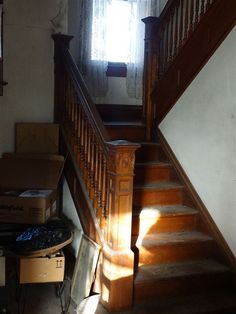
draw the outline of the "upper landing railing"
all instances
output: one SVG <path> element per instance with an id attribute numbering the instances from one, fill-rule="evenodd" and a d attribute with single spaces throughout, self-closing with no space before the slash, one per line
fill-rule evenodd
<path id="1" fill-rule="evenodd" d="M 151 17 L 145 18 L 143 21 L 146 27 L 145 44 L 144 94 L 144 115 L 146 119 L 147 129 L 147 139 L 150 139 L 152 133 L 153 123 L 160 123 L 184 91 L 227 35 L 234 26 L 236 19 L 236 0 L 169 0 L 167 4 L 159 18 Z"/>

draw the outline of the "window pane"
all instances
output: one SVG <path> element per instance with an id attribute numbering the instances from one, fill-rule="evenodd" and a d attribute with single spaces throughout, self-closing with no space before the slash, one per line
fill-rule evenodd
<path id="1" fill-rule="evenodd" d="M 106 61 L 117 62 L 122 62 L 126 63 L 130 58 L 130 41 L 135 38 L 135 17 L 132 15 L 136 9 L 136 5 L 131 8 L 131 4 L 127 1 L 121 0 L 110 0 L 112 1 L 107 1 L 107 5 L 105 11 L 104 10 L 105 32 L 102 23 L 98 23 L 95 14 L 93 17 L 92 59 L 95 60 L 101 60 L 101 55 L 106 55 Z M 105 50 L 105 52 L 100 55 L 99 50 Z M 103 35 L 99 33 L 99 26 Z"/>

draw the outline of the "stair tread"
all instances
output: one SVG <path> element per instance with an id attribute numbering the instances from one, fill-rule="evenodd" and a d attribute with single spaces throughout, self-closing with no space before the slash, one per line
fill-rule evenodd
<path id="1" fill-rule="evenodd" d="M 147 206 L 140 208 L 138 208 L 138 207 L 134 209 L 133 214 L 134 216 L 141 215 L 143 219 L 144 218 L 150 218 L 154 217 L 155 218 L 159 216 L 161 217 L 166 216 L 174 216 L 189 215 L 193 215 L 198 213 L 199 212 L 195 209 L 182 205 L 168 205 L 164 206 L 158 205 L 149 205 L 151 206 Z"/>
<path id="2" fill-rule="evenodd" d="M 149 265 L 141 266 L 139 268 L 135 279 L 135 283 L 146 281 L 151 281 L 159 279 L 165 279 L 181 277 L 186 276 L 192 276 L 211 273 L 211 274 L 216 273 L 220 273 L 230 271 L 229 267 L 226 266 L 215 260 L 211 259 L 201 259 L 203 260 L 198 260 L 179 262 L 178 263 L 164 264 Z"/>
<path id="3" fill-rule="evenodd" d="M 103 123 L 105 124 L 103 125 L 108 126 L 115 126 L 117 127 L 122 126 L 126 126 L 130 127 L 129 126 L 133 127 L 134 125 L 134 127 L 138 126 L 141 127 L 145 127 L 145 124 L 143 122 L 135 121 L 107 121 Z"/>
<path id="4" fill-rule="evenodd" d="M 153 160 L 155 161 L 138 162 L 135 163 L 135 167 L 152 167 L 156 166 L 161 167 L 167 167 L 171 166 L 171 163 L 162 161 L 157 161 Z"/>
<path id="5" fill-rule="evenodd" d="M 180 232 L 167 232 L 151 234 L 146 234 L 142 239 L 138 238 L 137 241 L 137 246 L 141 246 L 147 248 L 155 247 L 159 246 L 168 245 L 177 245 L 191 242 L 191 243 L 203 241 L 213 241 L 212 237 L 204 233 L 197 231 L 182 231 Z"/>
<path id="6" fill-rule="evenodd" d="M 173 297 L 166 297 L 155 299 L 148 300 L 141 302 L 135 302 L 133 311 L 124 311 L 128 314 L 135 313 L 137 308 L 138 312 L 137 313 L 162 314 L 204 314 L 214 313 L 215 309 L 219 313 L 218 311 L 221 311 L 229 309 L 236 309 L 236 303 L 235 292 L 227 291 L 229 290 L 223 290 L 210 291 L 206 293 L 205 292 L 188 295 Z"/>
<path id="7" fill-rule="evenodd" d="M 140 145 L 145 146 L 156 146 L 160 147 L 162 145 L 160 143 L 156 142 L 146 142 L 140 141 Z"/>
<path id="8" fill-rule="evenodd" d="M 183 188 L 183 185 L 177 182 L 165 181 L 153 181 L 155 182 L 150 182 L 138 184 L 138 183 L 134 185 L 134 190 L 145 189 L 161 189 L 159 190 L 178 188 Z"/>

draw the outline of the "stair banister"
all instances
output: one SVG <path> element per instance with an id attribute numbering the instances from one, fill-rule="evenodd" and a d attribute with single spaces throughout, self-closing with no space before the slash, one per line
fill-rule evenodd
<path id="1" fill-rule="evenodd" d="M 153 125 L 159 124 L 188 86 L 220 44 L 235 25 L 236 21 L 236 0 L 169 0 L 166 5 L 159 18 L 150 17 L 143 19 L 146 29 L 145 33 L 144 88 L 144 114 L 146 121 L 147 128 L 146 137 L 148 141 L 157 128 L 152 131 Z"/>
<path id="2" fill-rule="evenodd" d="M 110 141 L 109 137 L 80 73 L 69 52 L 69 43 L 72 37 L 67 35 L 53 34 L 55 45 L 55 122 L 59 123 L 61 128 L 61 148 L 63 153 L 68 155 L 65 167 L 65 173 L 72 196 L 85 234 L 102 245 L 102 256 L 100 266 L 101 301 L 108 310 L 115 311 L 126 309 L 131 307 L 133 300 L 133 289 L 134 255 L 131 249 L 131 231 L 133 184 L 135 152 L 140 145 L 126 141 Z"/>

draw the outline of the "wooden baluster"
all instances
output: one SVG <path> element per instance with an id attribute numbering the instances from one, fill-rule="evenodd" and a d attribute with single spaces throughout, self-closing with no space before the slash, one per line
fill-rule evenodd
<path id="1" fill-rule="evenodd" d="M 195 2 L 195 0 L 190 0 L 190 15 L 189 28 L 190 34 L 194 29 L 194 17 L 195 11 L 193 10 L 195 10 L 194 6 Z"/>
<path id="2" fill-rule="evenodd" d="M 78 102 L 75 92 L 74 94 L 74 124 L 73 128 L 74 144 L 74 153 L 77 154 L 77 146 L 78 140 L 77 136 L 78 120 Z"/>
<path id="3" fill-rule="evenodd" d="M 68 107 L 67 121 L 67 125 L 68 131 L 69 140 L 71 143 L 71 82 L 69 79 L 67 91 Z"/>
<path id="4" fill-rule="evenodd" d="M 64 103 L 65 111 L 64 124 L 65 130 L 67 133 L 67 118 L 68 112 L 67 114 L 68 109 L 68 105 L 67 92 L 67 88 L 68 82 L 69 81 L 65 82 L 65 101 Z"/>
<path id="5" fill-rule="evenodd" d="M 208 10 L 211 4 L 211 0 L 206 0 L 206 12 Z"/>
<path id="6" fill-rule="evenodd" d="M 67 102 L 68 106 L 67 113 L 67 126 L 69 141 L 71 141 L 71 134 L 70 129 L 71 121 L 70 123 L 71 109 L 71 93 L 70 95 L 71 91 L 71 82 L 69 79 L 68 83 L 67 92 Z"/>
<path id="7" fill-rule="evenodd" d="M 165 34 L 166 34 L 165 38 L 166 36 L 165 49 L 165 54 L 164 54 L 165 56 L 163 64 L 164 66 L 164 73 L 166 70 L 168 65 L 169 55 L 169 24 L 170 20 L 168 18 L 166 25 L 166 29 Z"/>
<path id="8" fill-rule="evenodd" d="M 175 20 L 174 37 L 174 58 L 177 54 L 179 43 L 179 36 L 178 38 L 179 32 L 179 8 L 180 2 L 179 0 L 176 4 L 175 11 Z"/>
<path id="9" fill-rule="evenodd" d="M 101 227 L 104 233 L 105 233 L 107 224 L 106 222 L 107 220 L 107 163 L 106 158 L 103 154 L 102 159 L 102 173 L 101 192 L 101 208 L 102 212 L 101 221 Z"/>
<path id="10" fill-rule="evenodd" d="M 97 140 L 95 142 L 95 147 L 94 145 L 95 151 L 94 169 L 95 173 L 94 180 L 94 206 L 96 213 L 96 217 L 98 214 L 98 183 L 99 165 L 99 148 Z"/>
<path id="11" fill-rule="evenodd" d="M 76 156 L 76 160 L 79 161 L 79 165 L 80 163 L 80 154 L 81 132 L 81 108 L 78 102 L 77 105 L 77 109 L 78 107 L 77 114 L 77 147 Z"/>
<path id="12" fill-rule="evenodd" d="M 60 111 L 56 113 L 57 121 L 60 122 L 64 127 L 65 123 L 66 112 L 65 95 L 64 96 L 65 91 L 65 74 L 64 76 L 63 74 L 62 79 L 60 86 L 60 91 L 62 95 L 62 98 L 60 102 L 60 107 L 59 109 Z M 64 71 L 63 72 L 64 74 Z"/>
<path id="13" fill-rule="evenodd" d="M 70 121 L 70 129 L 71 139 L 71 143 L 72 149 L 74 149 L 74 145 L 75 141 L 74 136 L 74 130 L 73 132 L 74 126 L 74 92 L 73 87 L 71 82 L 70 88 L 70 92 L 71 104 Z"/>
<path id="14" fill-rule="evenodd" d="M 174 46 L 174 18 L 175 8 L 173 8 L 171 12 L 170 19 L 170 32 L 169 49 L 169 54 L 168 63 L 170 64 L 172 62 L 174 53 L 173 54 Z"/>
<path id="15" fill-rule="evenodd" d="M 159 54 L 159 58 L 158 75 L 158 80 L 160 79 L 163 73 L 163 68 L 164 52 L 164 41 L 163 28 L 160 32 L 160 37 Z"/>
<path id="16" fill-rule="evenodd" d="M 194 28 L 195 28 L 199 21 L 199 15 L 200 17 L 199 8 L 199 1 L 201 0 L 196 0 L 195 15 L 195 23 L 194 21 L 195 25 Z"/>
<path id="17" fill-rule="evenodd" d="M 92 130 L 91 133 L 91 152 L 90 150 L 91 157 L 90 161 L 91 165 L 90 164 L 91 173 L 90 171 L 91 181 L 90 185 L 91 187 L 90 192 L 90 196 L 94 204 L 95 191 L 94 190 L 95 186 L 94 182 L 95 184 L 95 140 L 94 138 L 95 136 Z"/>
<path id="18" fill-rule="evenodd" d="M 88 188 L 88 122 L 86 118 L 84 116 L 84 177 L 87 190 Z"/>
<path id="19" fill-rule="evenodd" d="M 102 184 L 102 214 L 105 219 L 107 219 L 106 202 L 107 204 L 107 163 L 105 155 L 104 157 L 103 155 L 102 168 L 103 179 Z"/>
<path id="20" fill-rule="evenodd" d="M 183 30 L 184 18 L 184 6 L 183 4 L 184 0 L 180 0 L 180 19 L 179 34 L 179 44 L 178 51 L 180 50 L 183 45 L 184 35 L 182 34 L 184 34 Z"/>
<path id="21" fill-rule="evenodd" d="M 80 140 L 81 138 L 80 145 L 80 168 L 83 175 L 83 179 L 84 177 L 84 161 L 85 163 L 84 156 L 84 141 L 85 137 L 84 130 L 84 115 L 83 111 L 81 111 L 82 115 L 81 116 L 81 135 Z"/>
<path id="22" fill-rule="evenodd" d="M 102 155 L 101 148 L 99 145 L 98 157 L 98 161 L 97 178 L 97 185 L 98 183 L 97 190 L 97 217 L 99 221 L 100 225 L 101 223 L 102 219 Z"/>
<path id="23" fill-rule="evenodd" d="M 188 38 L 189 22 L 189 1 L 191 0 L 186 0 L 185 12 L 184 31 L 184 41 L 185 43 Z"/>
<path id="24" fill-rule="evenodd" d="M 90 196 L 91 190 L 91 145 L 92 147 L 91 142 L 91 130 L 89 124 L 88 126 L 88 147 L 87 152 L 88 150 L 87 163 L 87 168 L 88 184 L 88 190 Z"/>
<path id="25" fill-rule="evenodd" d="M 205 12 L 205 0 L 201 0 L 200 9 L 200 21 Z"/>

